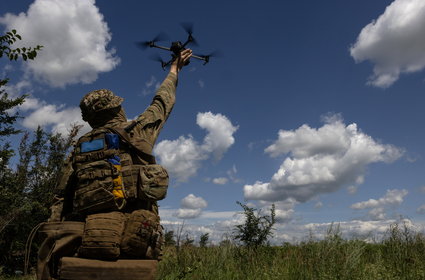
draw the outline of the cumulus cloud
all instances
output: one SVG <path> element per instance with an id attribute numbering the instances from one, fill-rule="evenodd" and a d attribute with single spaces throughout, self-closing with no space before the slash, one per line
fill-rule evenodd
<path id="1" fill-rule="evenodd" d="M 351 56 L 358 62 L 369 60 L 374 64 L 373 74 L 370 78 L 369 83 L 374 86 L 385 88 L 391 86 L 394 82 L 398 80 L 400 74 L 416 72 L 425 68 L 425 1 L 421 0 L 396 0 L 388 6 L 383 14 L 363 28 L 358 37 L 356 42 L 350 49 Z"/>
<path id="2" fill-rule="evenodd" d="M 30 6 L 27 12 L 16 15 L 8 13 L 0 17 L 0 23 L 6 25 L 6 29 L 17 29 L 25 42 L 16 42 L 17 47 L 43 45 L 43 49 L 39 52 L 36 60 L 23 64 L 28 74 L 32 74 L 38 79 L 54 87 L 63 87 L 68 84 L 83 83 L 87 84 L 96 80 L 99 73 L 110 71 L 116 67 L 119 62 L 114 50 L 107 50 L 107 46 L 111 39 L 111 34 L 103 17 L 93 0 L 80 1 L 76 0 L 36 0 Z"/>
<path id="3" fill-rule="evenodd" d="M 408 191 L 404 189 L 402 190 L 395 189 L 391 190 L 387 190 L 387 192 L 383 197 L 378 199 L 379 200 L 371 199 L 370 199 L 366 201 L 356 203 L 351 206 L 352 209 L 358 209 L 375 208 L 390 205 L 399 205 L 403 202 L 404 196 L 408 195 Z"/>
<path id="4" fill-rule="evenodd" d="M 205 136 L 204 141 L 201 147 L 204 152 L 213 154 L 214 158 L 217 160 L 221 159 L 223 155 L 229 147 L 233 145 L 235 141 L 233 135 L 239 127 L 237 126 L 233 126 L 229 119 L 225 116 L 221 114 L 214 114 L 210 112 L 204 113 L 197 113 L 197 124 L 202 128 L 208 131 L 208 134 Z"/>
<path id="5" fill-rule="evenodd" d="M 184 208 L 193 209 L 202 208 L 206 208 L 207 206 L 207 202 L 201 197 L 196 197 L 195 195 L 191 194 L 190 194 L 183 199 L 182 199 L 181 203 L 181 207 Z"/>
<path id="6" fill-rule="evenodd" d="M 4 88 L 13 99 L 26 93 L 27 96 L 24 101 L 24 103 L 9 110 L 12 113 L 18 112 L 26 114 L 21 123 L 24 127 L 29 129 L 34 130 L 39 126 L 46 128 L 47 127 L 51 128 L 51 131 L 55 133 L 60 133 L 67 136 L 72 125 L 82 125 L 79 135 L 89 131 L 89 127 L 87 123 L 82 120 L 80 109 L 77 107 L 67 107 L 63 105 L 48 104 L 48 103 L 33 96 L 32 84 L 28 80 L 23 80 L 15 84 L 9 84 Z"/>
<path id="7" fill-rule="evenodd" d="M 72 107 L 66 108 L 63 105 L 59 106 L 51 104 L 46 104 L 42 102 L 37 99 L 33 99 L 34 104 L 35 106 L 31 109 L 36 109 L 29 114 L 29 115 L 25 117 L 22 123 L 23 126 L 30 129 L 35 129 L 39 126 L 45 127 L 47 126 L 51 126 L 53 132 L 61 133 L 63 135 L 67 135 L 70 129 L 73 124 L 79 125 L 83 125 L 83 128 L 80 132 L 80 134 L 88 131 L 89 129 L 88 125 L 82 120 L 80 108 L 76 107 Z"/>
<path id="8" fill-rule="evenodd" d="M 196 218 L 200 216 L 202 212 L 202 209 L 207 207 L 207 202 L 201 197 L 197 197 L 193 194 L 189 194 L 189 195 L 182 199 L 181 202 L 181 208 L 176 212 L 176 216 L 181 219 L 191 219 Z"/>
<path id="9" fill-rule="evenodd" d="M 157 156 L 161 164 L 166 167 L 170 174 L 176 177 L 177 181 L 186 182 L 190 177 L 194 176 L 201 165 L 201 161 L 207 159 L 207 155 L 202 150 L 199 144 L 191 136 L 187 137 L 181 136 L 175 140 L 164 140 L 158 143 L 154 149 L 154 152 Z"/>
<path id="10" fill-rule="evenodd" d="M 188 137 L 182 136 L 175 140 L 164 140 L 157 144 L 154 150 L 155 155 L 157 156 L 161 164 L 165 166 L 170 173 L 180 182 L 184 182 L 196 174 L 198 169 L 201 167 L 202 161 L 207 160 L 212 155 L 216 161 L 221 159 L 223 155 L 233 144 L 235 140 L 233 136 L 238 127 L 234 126 L 227 117 L 221 114 L 214 114 L 210 112 L 198 113 L 197 118 L 197 124 L 202 128 L 208 131 L 201 145 L 189 135 Z"/>
<path id="11" fill-rule="evenodd" d="M 401 190 L 395 189 L 391 190 L 387 190 L 386 194 L 382 197 L 378 199 L 370 199 L 366 201 L 359 202 L 352 205 L 351 204 L 351 208 L 357 210 L 370 209 L 367 214 L 366 218 L 373 220 L 383 220 L 387 218 L 387 212 L 390 207 L 395 207 L 400 205 L 404 201 L 404 197 L 408 194 L 408 191 L 404 189 Z"/>
<path id="12" fill-rule="evenodd" d="M 299 202 L 305 202 L 320 194 L 333 192 L 347 185 L 357 185 L 363 183 L 365 170 L 368 164 L 379 162 L 389 163 L 401 157 L 403 150 L 392 145 L 378 143 L 373 138 L 359 130 L 355 123 L 345 125 L 338 114 L 324 119 L 325 124 L 317 129 L 304 125 L 297 129 L 288 131 L 283 130 L 279 131 L 278 139 L 264 151 L 274 157 L 282 155 L 287 155 L 277 172 L 272 177 L 270 182 L 257 181 L 252 185 L 244 185 L 244 194 L 246 199 L 276 201 L 292 198 Z"/>

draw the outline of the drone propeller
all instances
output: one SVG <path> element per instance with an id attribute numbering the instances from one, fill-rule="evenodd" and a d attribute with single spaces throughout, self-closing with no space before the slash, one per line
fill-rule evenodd
<path id="1" fill-rule="evenodd" d="M 193 33 L 193 23 L 185 22 L 184 22 L 180 24 L 187 33 L 188 33 L 188 37 L 187 42 L 182 46 L 184 47 L 189 43 L 193 45 L 194 46 L 199 46 L 199 45 L 196 40 L 192 35 Z"/>
<path id="2" fill-rule="evenodd" d="M 206 55 L 199 54 L 195 55 L 192 55 L 192 57 L 206 61 L 204 63 L 204 65 L 208 63 L 210 58 L 213 57 L 222 57 L 222 53 L 220 51 L 216 50 Z"/>
<path id="3" fill-rule="evenodd" d="M 136 43 L 141 49 L 145 49 L 149 47 L 154 47 L 155 43 L 159 41 L 163 41 L 168 39 L 168 36 L 164 33 L 162 32 L 158 34 L 153 40 L 149 41 L 141 41 Z"/>
<path id="4" fill-rule="evenodd" d="M 160 55 L 156 54 L 153 54 L 149 56 L 150 59 L 154 61 L 160 62 L 161 63 L 161 67 L 165 70 L 165 68 L 171 65 L 172 60 L 168 62 L 166 62 L 162 59 Z"/>

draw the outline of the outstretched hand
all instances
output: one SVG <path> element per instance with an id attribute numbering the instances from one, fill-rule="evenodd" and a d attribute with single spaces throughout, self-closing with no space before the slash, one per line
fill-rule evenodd
<path id="1" fill-rule="evenodd" d="M 178 74 L 178 73 L 182 68 L 184 66 L 188 64 L 189 60 L 192 55 L 192 50 L 190 49 L 184 49 L 180 54 L 171 65 L 170 72 L 173 73 Z"/>

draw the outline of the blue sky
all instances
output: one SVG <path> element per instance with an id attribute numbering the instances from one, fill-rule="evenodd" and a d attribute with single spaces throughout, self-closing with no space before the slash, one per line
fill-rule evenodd
<path id="1" fill-rule="evenodd" d="M 158 140 L 155 151 L 158 161 L 167 167 L 172 178 L 167 198 L 160 202 L 162 222 L 167 228 L 176 230 L 184 220 L 186 232 L 196 237 L 207 231 L 215 242 L 230 234 L 234 225 L 243 222 L 237 200 L 267 211 L 272 203 L 276 205 L 278 221 L 274 242 L 303 240 L 312 229 L 319 238 L 331 222 L 340 223 L 345 235 L 367 237 L 382 234 L 390 224 L 401 218 L 423 230 L 425 208 L 425 168 L 424 130 L 425 4 L 422 0 L 336 1 L 217 1 L 206 3 L 195 1 L 176 2 L 172 1 L 95 1 L 23 0 L 4 3 L 0 9 L 0 23 L 4 31 L 16 28 L 23 38 L 23 45 L 44 45 L 35 62 L 23 63 L 0 62 L 2 76 L 10 76 L 9 94 L 29 94 L 27 101 L 20 109 L 22 127 L 31 130 L 41 125 L 50 130 L 66 133 L 70 123 L 81 122 L 78 104 L 82 96 L 93 89 L 106 88 L 125 98 L 124 105 L 128 118 L 134 118 L 149 105 L 156 87 L 166 75 L 158 63 L 148 59 L 151 54 L 159 53 L 166 60 L 168 53 L 150 49 L 141 51 L 134 42 L 153 39 L 160 31 L 167 33 L 171 41 L 187 39 L 180 22 L 194 22 L 194 35 L 200 46 L 193 48 L 194 52 L 204 54 L 218 49 L 223 55 L 204 66 L 194 59 L 180 74 L 176 105 Z"/>

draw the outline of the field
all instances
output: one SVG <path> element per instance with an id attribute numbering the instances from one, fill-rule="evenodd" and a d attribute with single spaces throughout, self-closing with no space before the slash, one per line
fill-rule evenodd
<path id="1" fill-rule="evenodd" d="M 166 247 L 163 259 L 159 265 L 158 279 L 201 279 L 226 280 L 241 279 L 245 280 L 254 279 L 356 279 L 425 279 L 425 236 L 420 233 L 415 233 L 402 226 L 395 225 L 391 227 L 385 239 L 379 242 L 369 243 L 358 240 L 344 240 L 338 232 L 330 232 L 324 240 L 312 240 L 296 244 L 284 244 L 280 246 L 263 246 L 255 248 L 237 246 L 230 244 L 219 246 L 200 247 L 194 246 Z M 30 280 L 35 279 L 34 276 L 7 278 L 0 279 Z"/>
<path id="2" fill-rule="evenodd" d="M 367 279 L 425 279 L 425 237 L 421 234 L 414 233 L 405 227 L 400 227 L 396 225 L 391 228 L 387 237 L 379 243 L 367 243 L 363 241 L 342 239 L 338 233 L 330 233 L 323 241 L 308 241 L 296 245 L 286 244 L 278 246 L 251 248 L 229 245 L 225 246 L 200 248 L 192 246 L 179 248 L 169 247 L 165 251 L 164 260 L 160 262 L 158 279 L 241 279 L 245 280 L 252 279 Z"/>

